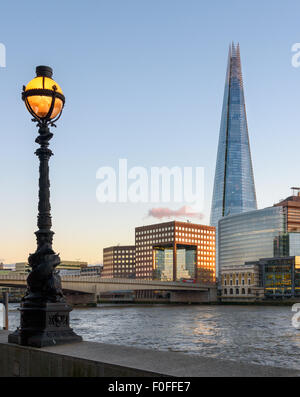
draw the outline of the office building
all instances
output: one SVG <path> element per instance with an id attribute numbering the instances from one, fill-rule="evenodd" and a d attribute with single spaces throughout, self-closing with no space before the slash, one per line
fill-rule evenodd
<path id="1" fill-rule="evenodd" d="M 221 300 L 224 302 L 254 302 L 258 300 L 262 300 L 264 297 L 264 289 L 262 283 L 262 275 L 260 265 L 257 263 L 248 263 L 237 266 L 226 266 L 221 269 Z"/>
<path id="2" fill-rule="evenodd" d="M 15 269 L 15 264 L 6 264 L 0 263 L 0 270 L 9 270 L 14 271 Z"/>
<path id="3" fill-rule="evenodd" d="M 274 205 L 275 206 L 279 206 L 283 208 L 286 215 L 286 231 L 289 232 L 294 232 L 292 233 L 300 232 L 300 192 L 298 191 L 297 195 L 293 195 L 286 198 L 286 199 L 282 200 Z M 291 188 L 294 190 L 299 190 L 300 188 Z"/>
<path id="4" fill-rule="evenodd" d="M 81 270 L 87 267 L 88 265 L 88 263 L 83 261 L 71 261 L 61 260 L 61 263 L 57 266 L 57 270 L 59 270 L 61 275 L 80 275 Z"/>
<path id="5" fill-rule="evenodd" d="M 222 112 L 217 155 L 214 184 L 212 204 L 210 221 L 210 225 L 218 227 L 218 222 L 222 217 L 241 213 L 257 209 L 257 204 L 250 148 L 244 94 L 239 45 L 231 45 L 229 51 L 228 62 L 225 86 Z M 218 260 L 217 262 L 217 271 L 218 269 Z"/>
<path id="6" fill-rule="evenodd" d="M 288 300 L 292 298 L 299 299 L 300 295 L 300 256 L 289 256 L 285 257 L 280 257 L 262 258 L 254 262 L 246 262 L 245 264 L 237 266 L 225 266 L 221 271 L 221 298 L 222 302 L 253 302 L 263 300 L 273 300 L 275 299 Z"/>
<path id="7" fill-rule="evenodd" d="M 258 263 L 261 267 L 262 275 L 262 285 L 265 291 L 265 297 L 275 299 L 282 298 L 300 297 L 300 256 L 290 256 L 288 257 L 277 257 L 260 259 Z"/>
<path id="8" fill-rule="evenodd" d="M 103 268 L 101 276 L 103 278 L 135 278 L 135 246 L 127 245 L 129 246 L 116 246 L 108 247 L 103 249 Z"/>
<path id="9" fill-rule="evenodd" d="M 101 265 L 91 265 L 87 267 L 81 269 L 80 275 L 83 276 L 95 276 L 100 277 L 101 275 L 102 269 L 103 271 L 103 266 Z"/>
<path id="10" fill-rule="evenodd" d="M 296 196 L 291 196 L 277 203 L 272 207 L 229 216 L 220 219 L 218 240 L 219 244 L 219 264 L 221 269 L 225 266 L 240 265 L 246 262 L 259 260 L 259 258 L 280 257 L 295 256 L 300 255 L 300 195 Z"/>
<path id="11" fill-rule="evenodd" d="M 225 266 L 240 265 L 246 262 L 259 260 L 259 258 L 274 256 L 274 247 L 275 241 L 281 244 L 285 243 L 284 239 L 276 240 L 285 234 L 285 221 L 284 212 L 282 207 L 268 207 L 268 208 L 225 217 L 219 221 L 219 232 L 218 236 L 219 242 L 219 265 L 221 270 Z M 286 254 L 285 248 L 281 245 L 277 249 L 282 251 Z"/>
<path id="12" fill-rule="evenodd" d="M 200 225 L 187 222 L 171 221 L 163 223 L 139 227 L 135 228 L 136 262 L 136 277 L 142 279 L 155 279 L 165 281 L 179 281 L 209 283 L 215 283 L 215 228 L 211 226 Z"/>
<path id="13" fill-rule="evenodd" d="M 31 269 L 28 263 L 26 262 L 15 263 L 15 271 L 16 273 L 25 275 L 29 273 L 31 270 Z"/>

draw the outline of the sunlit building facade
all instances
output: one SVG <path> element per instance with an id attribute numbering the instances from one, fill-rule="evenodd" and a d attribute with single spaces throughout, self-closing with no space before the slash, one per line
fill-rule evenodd
<path id="1" fill-rule="evenodd" d="M 108 247 L 103 249 L 103 268 L 101 272 L 101 278 L 135 278 L 135 246 L 129 245 L 127 246 L 114 246 Z"/>
<path id="2" fill-rule="evenodd" d="M 300 194 L 299 192 L 297 193 L 299 194 L 290 196 L 276 204 L 274 206 L 278 207 L 282 207 L 284 209 L 286 216 L 286 231 L 288 232 L 295 233 L 300 232 Z M 298 188 L 292 188 L 295 189 L 300 189 Z"/>
<path id="3" fill-rule="evenodd" d="M 224 266 L 221 271 L 221 300 L 224 302 L 253 302 L 264 298 L 264 291 L 262 277 L 261 266 L 257 263 L 247 263 L 236 266 Z"/>
<path id="4" fill-rule="evenodd" d="M 215 228 L 210 226 L 195 224 L 187 222 L 172 221 L 169 222 L 139 227 L 135 228 L 136 262 L 136 277 L 143 279 L 153 279 L 165 281 L 179 281 L 209 283 L 214 283 L 216 275 L 215 270 Z"/>

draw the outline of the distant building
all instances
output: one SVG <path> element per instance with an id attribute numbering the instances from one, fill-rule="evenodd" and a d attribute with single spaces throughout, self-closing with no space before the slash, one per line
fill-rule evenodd
<path id="1" fill-rule="evenodd" d="M 87 267 L 89 263 L 82 261 L 68 261 L 62 260 L 59 266 L 58 265 L 56 269 L 60 271 L 60 275 L 80 275 L 81 270 Z M 21 262 L 15 264 L 15 271 L 19 274 L 28 274 L 31 270 L 31 269 L 27 262 Z"/>
<path id="2" fill-rule="evenodd" d="M 300 256 L 291 256 L 289 257 L 268 258 L 260 259 L 258 262 L 262 270 L 262 285 L 265 291 L 265 297 L 274 299 L 283 298 L 300 297 Z"/>
<path id="3" fill-rule="evenodd" d="M 81 270 L 79 269 L 59 269 L 59 272 L 60 276 L 80 276 L 81 274 Z"/>
<path id="4" fill-rule="evenodd" d="M 71 261 L 61 260 L 61 261 L 60 265 L 57 266 L 57 270 L 59 270 L 61 275 L 67 275 L 65 274 L 74 275 L 78 274 L 80 275 L 81 270 L 87 267 L 88 265 L 88 263 L 83 261 Z"/>
<path id="5" fill-rule="evenodd" d="M 3 294 L 4 292 L 8 292 L 9 300 L 11 302 L 16 302 L 20 301 L 24 294 L 25 290 L 21 288 L 7 287 L 0 287 L 0 300 L 4 299 L 3 298 Z M 14 274 L 17 272 L 19 274 L 28 274 L 25 271 L 25 262 L 21 272 L 21 266 L 19 269 L 18 267 L 18 272 L 16 270 L 16 265 L 14 264 L 0 264 L 0 276 L 5 275 L 9 275 L 13 273 Z"/>
<path id="6" fill-rule="evenodd" d="M 227 266 L 222 268 L 221 273 L 221 300 L 224 302 L 234 302 L 253 301 L 275 299 L 287 299 L 300 297 L 300 256 L 290 256 L 286 257 L 281 257 L 263 258 L 254 262 L 246 262 L 245 264 L 237 266 Z"/>
<path id="7" fill-rule="evenodd" d="M 12 270 L 4 270 L 0 269 L 0 275 L 10 275 L 12 272 Z"/>
<path id="8" fill-rule="evenodd" d="M 264 209 L 247 212 L 240 214 L 226 216 L 219 221 L 219 263 L 221 271 L 224 266 L 240 265 L 246 262 L 259 260 L 259 258 L 280 257 L 295 256 L 300 255 L 300 196 L 291 196 L 272 207 L 268 207 Z"/>
<path id="9" fill-rule="evenodd" d="M 19 262 L 21 263 L 16 263 L 15 265 L 15 269 L 16 273 L 21 274 L 28 274 L 30 272 L 31 268 L 30 268 L 28 263 L 26 262 Z"/>
<path id="10" fill-rule="evenodd" d="M 154 279 L 166 281 L 191 281 L 205 283 L 214 283 L 216 274 L 215 271 L 215 227 L 196 224 L 187 222 L 172 221 L 163 223 L 139 227 L 135 228 L 136 258 L 136 277 L 142 279 Z"/>
<path id="11" fill-rule="evenodd" d="M 264 299 L 264 289 L 262 285 L 260 265 L 256 263 L 252 264 L 246 264 L 231 266 L 224 266 L 221 270 L 221 300 L 224 302 L 249 302 Z"/>
<path id="12" fill-rule="evenodd" d="M 269 207 L 264 209 L 246 212 L 245 213 L 233 215 L 222 218 L 219 222 L 219 232 L 218 236 L 219 242 L 219 264 L 221 272 L 225 266 L 240 265 L 249 261 L 255 261 L 261 258 L 274 256 L 274 242 L 278 242 L 278 237 L 282 237 L 285 233 L 285 219 L 282 207 Z M 285 251 L 286 247 L 278 246 L 277 249 Z M 285 244 L 284 238 L 279 244 Z"/>
<path id="13" fill-rule="evenodd" d="M 80 275 L 83 276 L 99 276 L 100 278 L 103 268 L 103 266 L 101 265 L 92 265 L 81 269 Z"/>
<path id="14" fill-rule="evenodd" d="M 135 246 L 127 245 L 129 246 L 116 246 L 108 247 L 103 249 L 103 269 L 100 277 L 107 278 L 135 278 L 136 273 L 136 269 L 135 267 L 136 263 L 135 258 Z"/>
<path id="15" fill-rule="evenodd" d="M 286 231 L 289 232 L 300 232 L 300 192 L 297 193 L 299 194 L 290 196 L 276 204 L 274 206 L 279 207 L 277 206 L 282 207 L 286 216 Z"/>
<path id="16" fill-rule="evenodd" d="M 6 264 L 0 263 L 0 270 L 9 270 L 14 271 L 15 269 L 15 264 Z"/>

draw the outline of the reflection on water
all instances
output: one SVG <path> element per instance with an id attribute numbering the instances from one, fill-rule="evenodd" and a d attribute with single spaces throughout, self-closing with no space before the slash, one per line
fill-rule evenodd
<path id="1" fill-rule="evenodd" d="M 85 340 L 162 350 L 167 350 L 240 361 L 300 369 L 300 330 L 295 329 L 291 323 L 293 313 L 290 307 L 252 306 L 227 306 L 145 305 L 101 305 L 95 308 L 74 309 L 71 313 L 71 324 L 75 331 L 82 336 Z M 19 324 L 19 312 L 15 309 L 19 306 L 12 303 L 9 315 L 10 329 L 15 329 Z"/>

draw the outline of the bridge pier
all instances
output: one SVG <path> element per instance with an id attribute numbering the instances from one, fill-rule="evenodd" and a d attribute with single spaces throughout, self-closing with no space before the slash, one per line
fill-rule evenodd
<path id="1" fill-rule="evenodd" d="M 217 300 L 217 296 L 216 289 L 214 292 L 214 289 L 210 289 L 207 291 L 172 291 L 170 294 L 170 302 L 175 303 L 207 303 L 216 302 Z"/>
<path id="2" fill-rule="evenodd" d="M 73 293 L 75 294 L 65 294 L 65 298 L 66 298 L 68 304 L 72 306 L 83 305 L 96 305 L 97 303 L 97 298 L 96 294 L 79 294 Z"/>

